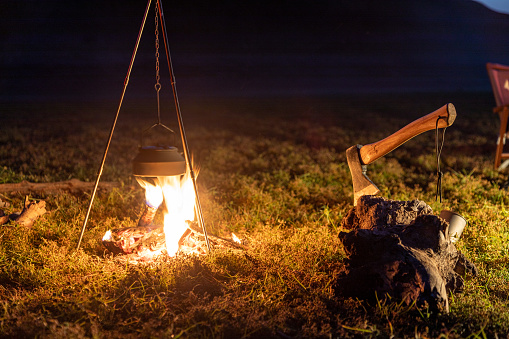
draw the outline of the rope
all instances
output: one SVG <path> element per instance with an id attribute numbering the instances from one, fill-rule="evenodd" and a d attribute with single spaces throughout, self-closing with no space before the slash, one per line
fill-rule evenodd
<path id="1" fill-rule="evenodd" d="M 441 119 L 447 120 L 446 117 L 439 116 L 436 121 L 435 136 L 436 155 L 437 163 L 437 179 L 436 200 L 442 201 L 442 180 L 443 174 L 441 170 L 440 163 L 440 158 L 441 154 L 444 144 L 446 127 L 443 128 L 441 143 L 439 143 L 439 131 L 438 124 Z"/>

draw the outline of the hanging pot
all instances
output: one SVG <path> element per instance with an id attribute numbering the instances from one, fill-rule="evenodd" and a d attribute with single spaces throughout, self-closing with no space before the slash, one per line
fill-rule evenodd
<path id="1" fill-rule="evenodd" d="M 173 146 L 144 146 L 139 148 L 139 151 L 133 161 L 133 176 L 139 176 L 150 177 L 183 175 L 186 171 L 186 164 L 185 160 L 179 152 L 177 148 Z"/>

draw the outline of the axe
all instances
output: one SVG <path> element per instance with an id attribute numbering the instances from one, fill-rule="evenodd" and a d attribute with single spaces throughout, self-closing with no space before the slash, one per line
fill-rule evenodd
<path id="1" fill-rule="evenodd" d="M 352 176 L 354 195 L 354 206 L 359 198 L 364 195 L 375 195 L 380 191 L 376 186 L 366 175 L 366 166 L 395 149 L 412 138 L 424 132 L 438 128 L 444 128 L 452 125 L 456 117 L 456 111 L 453 103 L 448 103 L 439 109 L 420 118 L 412 122 L 386 138 L 371 144 L 365 145 L 356 145 L 351 147 L 346 150 L 346 155 L 349 168 Z"/>

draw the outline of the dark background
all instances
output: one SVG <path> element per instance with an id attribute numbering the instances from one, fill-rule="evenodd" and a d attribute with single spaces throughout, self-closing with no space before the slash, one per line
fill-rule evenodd
<path id="1" fill-rule="evenodd" d="M 372 0 L 266 1 L 162 1 L 179 95 L 186 97 L 198 96 L 235 97 L 330 95 L 350 93 L 395 92 L 486 92 L 491 90 L 485 67 L 487 61 L 509 64 L 509 15 L 494 12 L 471 0 Z M 0 4 L 0 102 L 67 100 L 84 101 L 119 98 L 147 1 L 82 1 L 32 0 L 28 1 L 5 1 Z M 151 8 L 126 95 L 139 98 L 153 95 L 154 73 L 154 12 Z M 166 68 L 162 68 L 164 90 L 170 86 Z"/>

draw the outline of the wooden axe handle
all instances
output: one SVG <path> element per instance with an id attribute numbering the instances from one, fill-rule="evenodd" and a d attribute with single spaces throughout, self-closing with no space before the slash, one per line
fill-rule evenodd
<path id="1" fill-rule="evenodd" d="M 437 120 L 438 118 L 438 128 L 444 128 L 452 125 L 456 117 L 456 111 L 454 106 L 451 102 L 438 109 L 412 122 L 393 134 L 377 142 L 365 145 L 360 150 L 360 158 L 363 164 L 367 165 L 390 152 L 412 138 L 424 132 L 435 129 L 437 126 Z"/>

